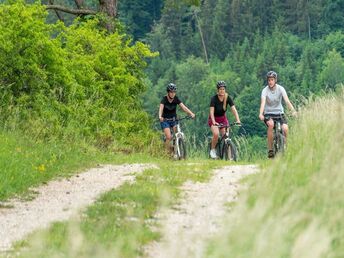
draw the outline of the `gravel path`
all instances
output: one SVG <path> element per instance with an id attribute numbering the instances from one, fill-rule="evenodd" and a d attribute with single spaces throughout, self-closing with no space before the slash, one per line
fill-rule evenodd
<path id="1" fill-rule="evenodd" d="M 103 193 L 120 186 L 125 182 L 135 180 L 133 173 L 141 172 L 145 169 L 154 167 L 153 165 L 141 164 L 135 164 L 131 165 L 124 165 L 114 166 L 110 165 L 102 166 L 74 176 L 68 179 L 64 179 L 49 182 L 48 184 L 33 190 L 38 193 L 37 197 L 31 201 L 25 202 L 17 200 L 12 200 L 5 204 L 14 208 L 0 208 L 0 251 L 6 251 L 10 249 L 13 242 L 23 239 L 26 235 L 37 229 L 47 227 L 51 222 L 66 220 L 78 213 L 79 210 L 95 201 L 98 196 Z"/>
<path id="2" fill-rule="evenodd" d="M 196 183 L 188 182 L 182 186 L 185 194 L 180 204 L 172 209 L 163 210 L 157 214 L 157 218 L 162 226 L 162 238 L 160 242 L 153 243 L 145 248 L 145 252 L 147 257 L 161 258 L 202 257 L 205 250 L 205 245 L 209 237 L 220 229 L 221 220 L 225 214 L 226 210 L 225 203 L 237 200 L 238 189 L 240 188 L 239 181 L 242 177 L 257 172 L 257 167 L 250 165 L 245 166 L 228 166 L 214 171 L 214 175 L 209 183 Z"/>

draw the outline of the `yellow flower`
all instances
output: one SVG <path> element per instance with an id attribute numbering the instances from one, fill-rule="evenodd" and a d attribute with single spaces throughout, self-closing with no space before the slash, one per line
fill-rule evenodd
<path id="1" fill-rule="evenodd" d="M 44 164 L 42 164 L 37 167 L 37 168 L 39 172 L 44 172 L 46 169 Z"/>

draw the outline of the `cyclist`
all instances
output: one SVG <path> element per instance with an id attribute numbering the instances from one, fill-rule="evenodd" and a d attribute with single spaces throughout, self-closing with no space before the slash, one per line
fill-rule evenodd
<path id="1" fill-rule="evenodd" d="M 174 83 L 169 83 L 166 88 L 167 92 L 166 96 L 163 97 L 160 103 L 159 110 L 159 118 L 162 129 L 165 135 L 165 144 L 167 151 L 171 151 L 169 147 L 170 146 L 170 142 L 172 138 L 171 131 L 171 127 L 175 132 L 177 121 L 173 121 L 177 118 L 176 112 L 176 108 L 178 104 L 183 111 L 189 114 L 193 119 L 196 115 L 186 107 L 176 95 L 177 88 Z"/>
<path id="2" fill-rule="evenodd" d="M 259 120 L 264 121 L 267 126 L 267 133 L 268 155 L 269 159 L 274 157 L 273 144 L 273 137 L 274 119 L 279 119 L 281 123 L 283 133 L 286 141 L 288 132 L 288 126 L 287 121 L 284 115 L 284 109 L 282 105 L 282 98 L 283 98 L 287 106 L 292 112 L 293 116 L 297 114 L 292 104 L 289 99 L 287 94 L 283 86 L 277 84 L 277 73 L 274 71 L 269 71 L 266 76 L 268 85 L 262 90 L 261 97 L 261 103 L 259 113 Z"/>
<path id="3" fill-rule="evenodd" d="M 230 97 L 226 91 L 226 83 L 223 81 L 218 81 L 216 85 L 217 89 L 217 94 L 211 97 L 210 106 L 210 111 L 208 119 L 208 124 L 211 129 L 213 135 L 211 143 L 210 157 L 213 159 L 217 159 L 217 156 L 215 148 L 219 137 L 219 133 L 224 136 L 226 128 L 219 129 L 218 125 L 221 124 L 227 126 L 229 125 L 226 115 L 227 106 L 229 105 L 232 112 L 235 118 L 237 123 L 240 124 L 240 119 L 232 98 Z"/>

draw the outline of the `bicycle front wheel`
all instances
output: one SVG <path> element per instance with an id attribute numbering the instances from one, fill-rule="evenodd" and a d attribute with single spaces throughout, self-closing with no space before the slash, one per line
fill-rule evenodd
<path id="1" fill-rule="evenodd" d="M 186 159 L 186 148 L 184 140 L 182 138 L 178 138 L 177 141 L 177 152 L 176 150 L 177 158 L 180 159 Z"/>
<path id="2" fill-rule="evenodd" d="M 227 160 L 237 161 L 238 155 L 237 156 L 237 151 L 236 147 L 232 141 L 228 141 L 228 142 L 224 144 L 223 149 L 223 159 L 224 157 L 226 161 Z"/>
<path id="3" fill-rule="evenodd" d="M 279 133 L 277 139 L 276 139 L 277 141 L 277 145 L 276 143 L 277 147 L 277 152 L 283 153 L 285 148 L 285 138 L 283 134 L 281 133 Z"/>

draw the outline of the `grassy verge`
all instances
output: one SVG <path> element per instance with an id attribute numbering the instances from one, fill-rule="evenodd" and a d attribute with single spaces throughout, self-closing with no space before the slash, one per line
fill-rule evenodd
<path id="1" fill-rule="evenodd" d="M 67 143 L 60 143 L 54 142 L 42 143 L 31 140 L 27 137 L 12 133 L 0 131 L 0 201 L 14 196 L 15 195 L 26 193 L 30 187 L 39 185 L 55 177 L 62 176 L 66 176 L 97 164 L 106 162 L 115 163 L 135 162 L 137 160 L 145 160 L 144 155 L 126 155 L 108 152 L 102 152 L 92 147 L 86 143 L 81 142 Z"/>
<path id="2" fill-rule="evenodd" d="M 225 163 L 216 161 L 203 163 L 195 160 L 190 163 L 186 161 L 179 162 L 167 161 L 161 161 L 157 163 L 160 169 L 150 169 L 137 176 L 135 183 L 128 183 L 117 189 L 104 194 L 95 204 L 91 206 L 77 219 L 64 223 L 56 223 L 48 230 L 34 233 L 28 240 L 18 244 L 18 249 L 22 248 L 21 257 L 136 257 L 142 253 L 142 246 L 150 241 L 160 238 L 158 234 L 153 232 L 151 226 L 155 224 L 153 216 L 161 205 L 169 205 L 177 201 L 180 193 L 178 187 L 187 180 L 204 181 L 209 179 L 211 169 Z"/>
<path id="3" fill-rule="evenodd" d="M 344 257 L 344 222 L 342 218 L 342 209 L 344 202 L 344 193 L 342 189 L 344 182 L 343 170 L 344 164 L 343 152 L 344 146 L 344 109 L 343 96 L 322 98 L 310 103 L 306 109 L 302 111 L 298 120 L 291 131 L 287 153 L 283 156 L 272 161 L 268 161 L 263 165 L 264 171 L 253 178 L 249 192 L 236 206 L 230 217 L 222 235 L 210 243 L 208 257 L 225 257 L 229 254 L 234 257 Z"/>

